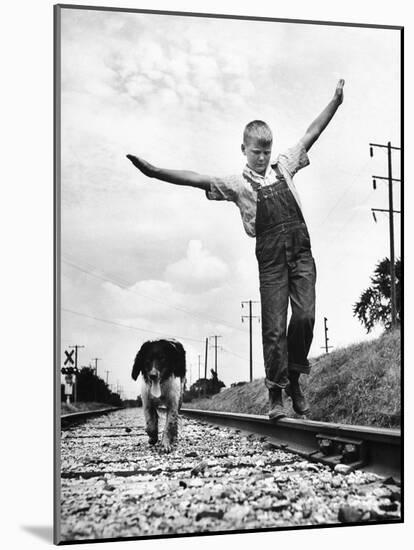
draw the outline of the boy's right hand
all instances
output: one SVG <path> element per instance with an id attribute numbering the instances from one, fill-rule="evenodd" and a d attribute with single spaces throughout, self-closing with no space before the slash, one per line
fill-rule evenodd
<path id="1" fill-rule="evenodd" d="M 143 174 L 150 177 L 153 175 L 154 171 L 154 167 L 149 163 L 143 159 L 137 157 L 129 154 L 125 156 L 132 162 L 134 166 L 140 170 Z"/>
<path id="2" fill-rule="evenodd" d="M 337 84 L 337 86 L 335 92 L 334 97 L 336 101 L 339 105 L 343 102 L 343 89 L 345 82 L 345 80 L 344 79 L 340 79 Z"/>
<path id="3" fill-rule="evenodd" d="M 170 183 L 198 188 L 202 189 L 206 191 L 210 190 L 212 178 L 209 176 L 204 176 L 192 171 L 179 170 L 156 167 L 141 158 L 129 154 L 125 156 L 133 163 L 133 165 L 137 168 L 146 176 Z"/>

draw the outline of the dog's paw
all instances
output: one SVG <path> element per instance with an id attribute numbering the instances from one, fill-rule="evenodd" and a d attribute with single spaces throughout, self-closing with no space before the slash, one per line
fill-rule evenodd
<path id="1" fill-rule="evenodd" d="M 172 443 L 168 441 L 164 440 L 163 439 L 161 446 L 161 450 L 165 453 L 170 453 L 172 450 Z"/>
<path id="2" fill-rule="evenodd" d="M 158 436 L 153 436 L 151 437 L 150 437 L 148 441 L 150 445 L 155 445 L 158 441 Z"/>

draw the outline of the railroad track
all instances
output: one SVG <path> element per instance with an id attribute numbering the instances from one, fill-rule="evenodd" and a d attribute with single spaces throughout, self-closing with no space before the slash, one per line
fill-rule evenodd
<path id="1" fill-rule="evenodd" d="M 60 449 L 61 464 L 59 486 L 60 495 L 56 516 L 60 537 L 55 541 L 60 543 L 117 539 L 135 539 L 164 536 L 184 536 L 189 534 L 228 533 L 347 523 L 398 522 L 402 520 L 400 483 L 397 478 L 384 478 L 369 470 L 341 472 L 338 464 L 316 461 L 315 455 L 306 459 L 307 449 L 280 441 L 275 433 L 277 427 L 262 417 L 247 418 L 243 415 L 221 415 L 184 409 L 180 421 L 179 440 L 171 454 L 162 453 L 159 446 L 149 446 L 145 429 L 142 409 L 124 409 L 103 414 L 63 428 Z M 278 423 L 292 431 L 294 420 L 286 419 Z M 235 416 L 239 416 L 238 425 L 216 425 L 236 421 Z M 164 416 L 161 412 L 161 429 Z"/>
<path id="2" fill-rule="evenodd" d="M 187 416 L 220 425 L 227 426 L 268 437 L 269 441 L 275 445 L 288 451 L 294 452 L 312 461 L 317 461 L 333 466 L 344 464 L 343 470 L 361 468 L 382 476 L 391 476 L 395 479 L 401 481 L 401 433 L 399 429 L 390 429 L 322 422 L 289 418 L 284 418 L 276 422 L 271 422 L 266 416 L 182 408 L 181 413 Z"/>
<path id="3" fill-rule="evenodd" d="M 74 412 L 61 415 L 61 427 L 65 428 L 83 421 L 93 417 L 98 416 L 112 412 L 121 409 L 121 407 L 108 407 L 108 408 Z"/>

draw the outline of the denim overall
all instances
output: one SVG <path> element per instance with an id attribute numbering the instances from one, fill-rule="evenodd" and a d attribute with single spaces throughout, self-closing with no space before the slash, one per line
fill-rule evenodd
<path id="1" fill-rule="evenodd" d="M 256 256 L 258 261 L 261 301 L 263 350 L 266 377 L 265 384 L 270 389 L 277 387 L 285 388 L 289 382 L 288 373 L 309 373 L 310 367 L 307 358 L 312 341 L 315 315 L 315 293 L 316 271 L 315 264 L 311 251 L 311 245 L 307 227 L 300 209 L 283 176 L 276 165 L 272 166 L 277 176 L 277 181 L 271 185 L 260 187 L 257 192 L 256 235 Z M 287 315 L 289 298 L 292 312 L 287 331 Z"/>

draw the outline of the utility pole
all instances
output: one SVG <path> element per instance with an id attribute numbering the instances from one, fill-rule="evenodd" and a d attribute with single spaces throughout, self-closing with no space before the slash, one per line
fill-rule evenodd
<path id="1" fill-rule="evenodd" d="M 328 332 L 327 321 L 328 321 L 326 317 L 324 317 L 324 322 L 325 340 L 325 346 L 321 347 L 324 348 L 326 353 L 329 353 L 329 349 L 333 347 L 328 345 L 329 338 L 328 337 Z"/>
<path id="2" fill-rule="evenodd" d="M 93 361 L 95 361 L 94 373 L 97 378 L 97 361 L 102 359 L 96 357 L 91 359 Z M 97 381 L 95 380 L 93 381 L 94 387 L 94 400 L 97 401 Z"/>
<path id="3" fill-rule="evenodd" d="M 198 389 L 198 395 L 200 395 L 200 389 L 201 371 L 201 356 L 202 355 L 198 354 Z"/>
<path id="4" fill-rule="evenodd" d="M 217 342 L 218 338 L 222 338 L 222 336 L 218 335 L 213 335 L 215 336 L 211 336 L 211 338 L 214 338 L 215 358 L 215 366 L 214 370 L 216 375 L 217 375 Z"/>
<path id="5" fill-rule="evenodd" d="M 396 295 L 395 264 L 394 241 L 394 213 L 401 213 L 393 209 L 393 182 L 401 182 L 401 179 L 392 178 L 392 150 L 397 150 L 401 151 L 401 148 L 392 146 L 390 140 L 387 145 L 370 143 L 370 156 L 373 157 L 373 147 L 387 148 L 388 168 L 388 177 L 372 176 L 373 180 L 373 188 L 376 189 L 376 179 L 388 181 L 388 192 L 389 206 L 388 210 L 371 208 L 375 222 L 376 222 L 375 211 L 381 211 L 388 212 L 389 216 L 390 249 L 390 267 L 391 289 L 391 324 L 393 328 L 396 326 L 397 320 Z"/>
<path id="6" fill-rule="evenodd" d="M 97 364 L 98 360 L 102 360 L 101 359 L 96 357 L 97 358 L 92 358 L 92 361 L 95 361 L 95 365 L 94 370 L 95 376 L 97 376 Z"/>
<path id="7" fill-rule="evenodd" d="M 250 383 L 253 379 L 253 363 L 252 340 L 252 320 L 253 318 L 257 318 L 260 323 L 260 316 L 253 316 L 252 313 L 252 304 L 260 303 L 258 301 L 254 301 L 250 300 L 248 301 L 243 301 L 242 300 L 241 305 L 243 309 L 245 304 L 249 304 L 249 315 L 245 315 L 241 317 L 242 323 L 243 323 L 245 318 L 248 317 L 249 319 L 249 334 L 250 354 Z"/>
<path id="8" fill-rule="evenodd" d="M 70 349 L 75 349 L 75 369 L 77 369 L 78 363 L 78 349 L 85 348 L 85 346 L 83 345 L 72 345 L 74 346 L 69 346 Z"/>
<path id="9" fill-rule="evenodd" d="M 206 394 L 207 390 L 207 372 L 208 354 L 208 338 L 207 336 L 205 343 L 205 359 L 204 378 L 205 379 L 204 386 L 204 394 Z"/>
<path id="10" fill-rule="evenodd" d="M 108 387 L 108 376 L 110 371 L 108 370 L 105 371 L 106 375 L 106 384 Z"/>
<path id="11" fill-rule="evenodd" d="M 85 346 L 83 345 L 75 345 L 73 346 L 69 346 L 70 349 L 74 349 L 75 351 L 75 367 L 76 377 L 78 373 L 78 349 L 85 348 Z M 73 400 L 75 404 L 77 401 L 77 378 L 76 381 L 74 385 L 74 391 Z"/>
<path id="12" fill-rule="evenodd" d="M 207 336 L 205 343 L 205 363 L 204 376 L 206 380 L 207 378 L 207 374 L 208 356 L 208 338 Z"/>

